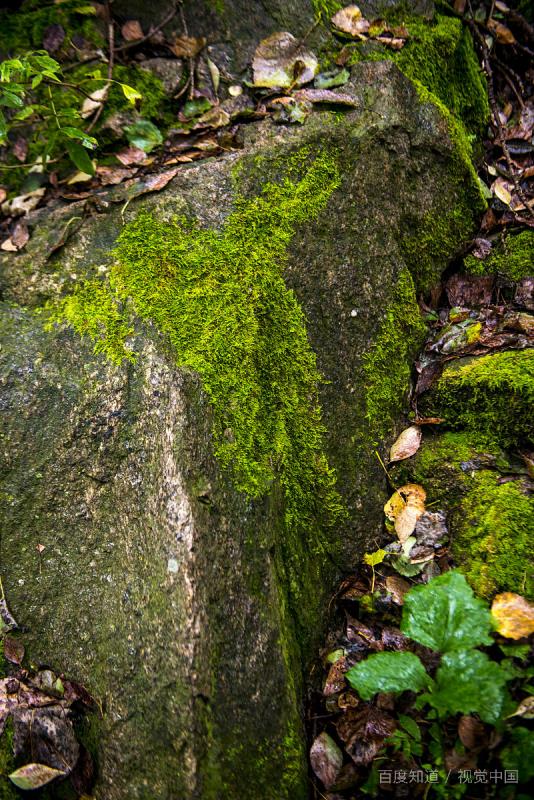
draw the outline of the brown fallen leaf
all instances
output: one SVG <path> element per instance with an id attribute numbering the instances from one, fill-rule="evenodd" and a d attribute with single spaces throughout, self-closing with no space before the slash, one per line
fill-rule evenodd
<path id="1" fill-rule="evenodd" d="M 24 162 L 26 159 L 28 151 L 28 143 L 26 139 L 22 136 L 18 136 L 15 141 L 12 147 L 12 153 L 20 162 Z"/>
<path id="2" fill-rule="evenodd" d="M 343 655 L 330 667 L 323 689 L 323 696 L 328 697 L 338 693 L 346 689 L 347 685 L 344 676 L 348 668 L 348 664 L 346 659 Z"/>
<path id="3" fill-rule="evenodd" d="M 127 148 L 126 148 L 115 154 L 115 156 L 125 167 L 133 164 L 139 164 L 144 162 L 146 158 L 146 153 L 142 149 L 132 146 Z"/>
<path id="4" fill-rule="evenodd" d="M 283 31 L 274 33 L 262 40 L 256 49 L 252 64 L 254 86 L 270 88 L 276 87 L 285 88 L 304 85 L 313 79 L 318 70 L 319 65 L 316 56 L 302 45 L 291 33 Z"/>
<path id="5" fill-rule="evenodd" d="M 385 583 L 385 587 L 387 591 L 392 597 L 394 602 L 398 605 L 403 605 L 405 596 L 411 587 L 409 583 L 399 576 L 387 576 Z"/>
<path id="6" fill-rule="evenodd" d="M 11 239 L 12 242 L 19 251 L 26 245 L 30 238 L 27 226 L 23 221 L 19 221 L 16 225 L 12 234 Z"/>
<path id="7" fill-rule="evenodd" d="M 313 89 L 307 88 L 298 90 L 294 94 L 294 98 L 301 99 L 316 103 L 351 106 L 356 108 L 359 104 L 357 99 L 346 93 L 334 91 L 327 89 Z"/>
<path id="8" fill-rule="evenodd" d="M 144 34 L 141 26 L 138 20 L 133 19 L 125 22 L 121 28 L 121 34 L 123 38 L 127 42 L 131 42 L 143 38 Z"/>
<path id="9" fill-rule="evenodd" d="M 484 724 L 472 716 L 462 716 L 458 723 L 458 735 L 463 745 L 469 750 L 473 750 L 487 746 L 487 738 Z"/>
<path id="10" fill-rule="evenodd" d="M 5 240 L 0 244 L 0 249 L 6 252 L 16 252 L 19 250 L 18 249 L 13 242 L 11 238 L 9 238 Z"/>
<path id="11" fill-rule="evenodd" d="M 370 704 L 365 704 L 363 708 L 350 709 L 345 712 L 336 724 L 337 733 L 345 744 L 346 750 L 356 765 L 368 765 L 379 752 L 385 739 L 393 733 L 396 727 L 394 719 L 386 712 L 379 709 Z"/>
<path id="12" fill-rule="evenodd" d="M 12 663 L 20 665 L 24 657 L 25 649 L 23 644 L 20 640 L 10 636 L 5 636 L 4 641 L 4 654 L 6 659 Z"/>
<path id="13" fill-rule="evenodd" d="M 509 28 L 503 24 L 491 18 L 487 23 L 488 30 L 492 33 L 500 44 L 505 44 L 510 45 L 516 42 L 515 36 Z"/>
<path id="14" fill-rule="evenodd" d="M 476 276 L 457 273 L 450 277 L 445 285 L 445 289 L 450 305 L 454 307 L 459 306 L 469 308 L 476 306 L 488 306 L 491 302 L 495 280 L 493 275 L 484 276 Z"/>
<path id="15" fill-rule="evenodd" d="M 413 425 L 402 431 L 392 446 L 390 450 L 389 462 L 396 462 L 410 457 L 417 452 L 420 446 L 422 438 L 422 432 L 420 427 Z"/>
<path id="16" fill-rule="evenodd" d="M 180 58 L 193 58 L 198 55 L 205 46 L 207 41 L 205 37 L 198 37 L 198 38 L 181 35 L 176 38 L 170 48 L 175 55 Z"/>
<path id="17" fill-rule="evenodd" d="M 403 38 L 392 36 L 388 34 L 381 34 L 377 39 L 377 41 L 394 50 L 399 50 L 403 48 L 407 41 Z"/>
<path id="18" fill-rule="evenodd" d="M 516 640 L 526 637 L 534 632 L 534 605 L 530 603 L 522 596 L 511 592 L 506 592 L 497 595 L 494 599 L 491 608 L 491 612 L 497 624 L 496 629 L 502 636 Z"/>
<path id="19" fill-rule="evenodd" d="M 340 771 L 343 763 L 343 756 L 341 750 L 329 734 L 323 731 L 314 741 L 310 750 L 310 763 L 315 774 L 323 784 L 327 790 L 333 786 Z"/>
<path id="20" fill-rule="evenodd" d="M 94 92 L 84 99 L 80 113 L 83 118 L 87 118 L 102 106 L 103 102 L 106 100 L 109 90 L 111 84 L 108 83 L 103 87 L 94 91 Z"/>
<path id="21" fill-rule="evenodd" d="M 514 189 L 513 183 L 510 181 L 506 181 L 503 177 L 499 176 L 493 183 L 491 187 L 492 192 L 500 201 L 509 206 L 512 200 L 512 193 Z"/>
<path id="22" fill-rule="evenodd" d="M 331 18 L 331 22 L 337 31 L 347 35 L 353 38 L 365 38 L 365 34 L 369 31 L 370 26 L 370 22 L 364 18 L 360 9 L 357 5 L 350 5 L 341 9 Z"/>
<path id="23" fill-rule="evenodd" d="M 124 180 L 130 178 L 135 174 L 135 170 L 127 169 L 119 167 L 97 166 L 96 173 L 100 179 L 103 185 L 115 185 L 122 182 Z"/>
<path id="24" fill-rule="evenodd" d="M 403 544 L 414 531 L 418 520 L 422 516 L 425 511 L 425 505 L 426 493 L 422 487 L 416 484 L 409 484 L 398 489 L 399 494 L 405 499 L 405 506 L 397 515 L 394 521 L 395 531 L 400 542 Z"/>

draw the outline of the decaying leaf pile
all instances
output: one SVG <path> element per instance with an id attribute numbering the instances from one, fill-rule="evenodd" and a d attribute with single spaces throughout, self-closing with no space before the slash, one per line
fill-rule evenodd
<path id="1" fill-rule="evenodd" d="M 0 680 L 0 735 L 4 766 L 12 761 L 13 769 L 7 777 L 18 788 L 25 791 L 36 790 L 53 782 L 68 783 L 71 796 L 88 796 L 94 781 L 94 766 L 91 754 L 78 739 L 75 728 L 87 712 L 96 710 L 96 703 L 84 687 L 47 668 L 37 670 L 25 669 L 22 665 L 25 654 L 25 648 L 15 620 L 8 609 L 0 584 L 2 598 L 0 604 L 0 635 L 2 639 L 4 668 Z"/>

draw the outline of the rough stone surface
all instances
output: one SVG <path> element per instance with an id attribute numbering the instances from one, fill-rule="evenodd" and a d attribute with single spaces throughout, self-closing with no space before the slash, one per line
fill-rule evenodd
<path id="1" fill-rule="evenodd" d="M 163 191 L 124 204 L 121 186 L 101 195 L 82 222 L 82 202 L 36 213 L 29 219 L 32 237 L 24 252 L 0 260 L 0 295 L 4 303 L 0 332 L 0 376 L 1 440 L 0 493 L 2 578 L 11 610 L 27 631 L 28 652 L 35 663 L 48 663 L 85 683 L 104 705 L 98 733 L 99 767 L 98 800 L 233 800 L 254 795 L 255 800 L 299 800 L 308 792 L 299 710 L 300 668 L 321 633 L 320 612 L 338 568 L 348 567 L 380 531 L 384 481 L 367 431 L 364 361 L 395 297 L 395 285 L 405 265 L 400 244 L 409 218 L 412 236 L 433 215 L 441 219 L 460 201 L 467 174 L 460 172 L 446 122 L 432 104 L 421 104 L 411 83 L 389 62 L 357 67 L 351 87 L 359 107 L 344 116 L 316 113 L 303 128 L 249 126 L 243 152 L 183 167 Z M 106 271 L 120 227 L 146 208 L 166 220 L 183 213 L 210 227 L 219 227 L 232 209 L 237 191 L 253 197 L 265 182 L 283 179 L 289 157 L 305 146 L 310 160 L 326 144 L 339 161 L 343 180 L 319 220 L 302 225 L 291 244 L 287 278 L 305 312 L 310 340 L 327 383 L 321 388 L 328 457 L 336 470 L 349 519 L 331 535 L 327 554 L 307 553 L 302 541 L 303 575 L 315 574 L 317 583 L 307 589 L 318 601 L 311 610 L 295 607 L 280 553 L 284 546 L 280 495 L 275 485 L 270 496 L 254 501 L 235 491 L 213 458 L 210 409 L 197 377 L 178 370 L 166 341 L 149 324 L 136 330 L 142 355 L 136 364 L 117 368 L 94 355 L 89 344 L 67 330 L 45 332 L 35 311 L 47 299 L 72 290 L 80 279 Z M 70 235 L 66 244 L 47 259 L 47 248 Z M 44 545 L 41 569 L 36 546 Z M 435 263 L 436 277 L 446 264 Z"/>

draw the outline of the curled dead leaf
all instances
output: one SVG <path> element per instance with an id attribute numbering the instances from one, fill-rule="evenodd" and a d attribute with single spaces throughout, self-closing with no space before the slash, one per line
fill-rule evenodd
<path id="1" fill-rule="evenodd" d="M 515 36 L 508 27 L 494 19 L 490 19 L 487 24 L 487 26 L 490 31 L 495 37 L 500 44 L 505 44 L 510 45 L 516 42 Z"/>
<path id="2" fill-rule="evenodd" d="M 261 41 L 256 49 L 252 63 L 254 86 L 267 88 L 276 87 L 287 88 L 291 86 L 300 86 L 307 83 L 313 79 L 318 70 L 318 61 L 315 55 L 304 47 L 301 42 L 288 32 L 276 32 Z"/>
<path id="3" fill-rule="evenodd" d="M 364 18 L 360 9 L 357 5 L 350 5 L 341 9 L 332 17 L 331 22 L 337 31 L 354 38 L 365 38 L 365 34 L 369 31 L 370 25 L 369 21 Z"/>
<path id="4" fill-rule="evenodd" d="M 329 734 L 323 731 L 314 741 L 310 750 L 310 763 L 315 774 L 322 782 L 327 790 L 332 787 L 335 782 L 343 763 L 343 756 L 341 750 Z"/>
<path id="5" fill-rule="evenodd" d="M 63 771 L 52 768 L 44 764 L 33 763 L 29 763 L 13 772 L 9 776 L 10 780 L 18 787 L 23 790 L 35 790 L 49 783 L 56 778 L 65 774 Z"/>
<path id="6" fill-rule="evenodd" d="M 138 20 L 132 19 L 134 20 L 128 20 L 121 28 L 121 33 L 123 38 L 126 42 L 130 42 L 135 41 L 142 38 L 144 34 L 141 26 Z"/>
<path id="7" fill-rule="evenodd" d="M 205 46 L 207 41 L 205 37 L 200 37 L 198 38 L 181 35 L 176 38 L 173 44 L 170 48 L 175 55 L 180 58 L 194 58 Z"/>
<path id="8" fill-rule="evenodd" d="M 420 446 L 422 438 L 422 432 L 419 426 L 414 425 L 402 431 L 392 446 L 390 452 L 389 462 L 393 462 L 403 460 L 410 457 L 416 453 Z"/>
<path id="9" fill-rule="evenodd" d="M 506 592 L 497 595 L 494 599 L 491 608 L 491 612 L 497 624 L 496 629 L 502 636 L 516 640 L 528 636 L 534 632 L 534 605 L 530 603 L 522 596 L 511 592 Z"/>
<path id="10" fill-rule="evenodd" d="M 385 583 L 385 587 L 387 591 L 392 597 L 394 602 L 398 605 L 403 605 L 404 601 L 404 597 L 411 587 L 409 583 L 401 577 L 397 576 L 387 576 Z"/>

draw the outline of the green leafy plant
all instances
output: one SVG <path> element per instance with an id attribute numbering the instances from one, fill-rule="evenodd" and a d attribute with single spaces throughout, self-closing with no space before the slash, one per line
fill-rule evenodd
<path id="1" fill-rule="evenodd" d="M 494 724 L 501 718 L 507 698 L 506 682 L 511 679 L 510 673 L 476 647 L 491 644 L 493 640 L 489 636 L 493 624 L 487 604 L 475 597 L 461 572 L 451 571 L 434 579 L 427 584 L 414 587 L 405 597 L 401 628 L 402 632 L 411 639 L 442 654 L 441 662 L 434 677 L 429 674 L 418 656 L 410 652 L 395 652 L 377 653 L 351 668 L 346 675 L 348 681 L 365 701 L 378 692 L 400 692 L 408 690 L 420 693 L 416 705 L 421 708 L 428 703 L 440 719 L 458 713 L 477 713 L 483 721 Z"/>
<path id="2" fill-rule="evenodd" d="M 104 86 L 117 82 L 128 101 L 133 104 L 142 97 L 140 93 L 126 84 L 102 77 L 99 70 L 89 73 L 80 81 L 73 83 L 64 80 L 61 65 L 44 50 L 38 50 L 0 62 L 0 147 L 7 144 L 11 133 L 31 126 L 34 136 L 42 143 L 38 166 L 45 167 L 56 156 L 61 157 L 65 151 L 74 165 L 84 173 L 94 174 L 94 164 L 90 155 L 98 145 L 97 139 L 91 135 L 83 106 L 79 108 L 61 103 L 59 93 L 70 87 L 80 94 L 81 99 L 89 100 L 94 109 L 101 104 L 95 101 L 96 93 L 90 94 L 84 90 L 82 84 L 87 81 L 101 81 Z M 21 166 L 36 166 L 35 163 Z"/>

